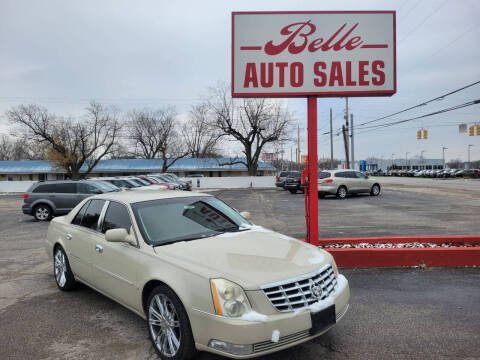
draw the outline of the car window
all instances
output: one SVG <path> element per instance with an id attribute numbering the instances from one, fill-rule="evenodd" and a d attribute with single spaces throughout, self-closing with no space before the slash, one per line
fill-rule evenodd
<path id="1" fill-rule="evenodd" d="M 249 228 L 251 224 L 236 211 L 218 199 L 211 197 L 186 197 L 138 202 L 131 205 L 142 236 L 148 244 L 159 245 L 179 241 L 185 241 L 197 239 L 218 235 L 225 232 L 232 232 L 241 231 Z"/>
<path id="2" fill-rule="evenodd" d="M 279 177 L 287 177 L 289 174 L 289 172 L 285 171 L 283 173 L 282 171 L 279 175 Z"/>
<path id="3" fill-rule="evenodd" d="M 87 228 L 94 229 L 92 230 L 97 230 L 98 221 L 103 207 L 105 202 L 104 200 L 99 200 L 95 199 L 90 201 L 90 203 L 82 219 L 81 225 Z"/>
<path id="4" fill-rule="evenodd" d="M 84 214 L 90 203 L 90 201 L 87 201 L 82 207 L 75 217 L 72 222 L 72 224 L 79 225 L 80 227 L 82 219 Z"/>
<path id="5" fill-rule="evenodd" d="M 337 172 L 336 174 L 335 172 L 335 177 L 345 178 L 346 176 L 345 177 L 345 172 Z"/>
<path id="6" fill-rule="evenodd" d="M 127 208 L 123 205 L 119 203 L 111 201 L 109 205 L 105 214 L 102 226 L 102 233 L 104 233 L 108 230 L 120 228 L 123 228 L 130 232 L 131 222 L 129 214 Z"/>
<path id="7" fill-rule="evenodd" d="M 55 193 L 74 193 L 76 192 L 75 183 L 58 183 L 54 184 L 51 185 L 54 185 Z"/>
<path id="8" fill-rule="evenodd" d="M 52 184 L 44 184 L 36 187 L 32 192 L 35 193 L 50 193 L 54 192 L 54 188 Z"/>
<path id="9" fill-rule="evenodd" d="M 77 192 L 83 194 L 96 194 L 101 193 L 100 189 L 90 184 L 84 183 L 77 183 Z"/>
<path id="10" fill-rule="evenodd" d="M 366 177 L 363 173 L 359 172 L 355 172 L 355 176 L 358 178 L 363 179 L 367 178 Z"/>
<path id="11" fill-rule="evenodd" d="M 331 174 L 332 173 L 323 171 L 318 173 L 318 179 L 323 179 L 331 177 Z"/>
<path id="12" fill-rule="evenodd" d="M 348 178 L 356 179 L 357 178 L 356 173 L 357 172 L 352 171 L 348 171 L 346 172 L 345 173 L 345 177 Z"/>
<path id="13" fill-rule="evenodd" d="M 149 185 L 151 184 L 147 181 L 141 178 L 136 178 L 138 179 L 134 179 L 144 185 Z"/>

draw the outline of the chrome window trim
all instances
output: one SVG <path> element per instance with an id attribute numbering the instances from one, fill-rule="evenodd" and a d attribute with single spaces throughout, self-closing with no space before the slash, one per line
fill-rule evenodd
<path id="1" fill-rule="evenodd" d="M 138 249 L 140 248 L 140 244 L 138 238 L 135 228 L 134 216 L 133 218 L 131 211 L 132 213 L 130 206 L 126 203 L 116 200 L 109 200 L 105 199 L 105 200 L 107 204 L 108 205 L 112 202 L 114 202 L 124 206 L 126 209 L 130 219 L 132 230 L 133 228 L 133 234 L 135 238 L 137 245 L 133 247 Z M 101 219 L 101 222 L 99 222 L 99 231 L 102 235 L 106 235 L 102 232 L 103 221 L 107 210 L 109 209 L 107 205 L 102 211 L 101 217 L 100 216 L 99 220 Z M 129 245 L 132 246 L 134 245 Z"/>

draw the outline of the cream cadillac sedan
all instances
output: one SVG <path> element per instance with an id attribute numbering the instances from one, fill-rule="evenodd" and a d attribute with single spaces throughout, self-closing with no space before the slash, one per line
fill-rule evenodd
<path id="1" fill-rule="evenodd" d="M 199 193 L 146 191 L 111 193 L 91 197 L 83 201 L 66 216 L 54 218 L 50 224 L 46 242 L 46 250 L 54 265 L 54 276 L 59 289 L 65 291 L 72 290 L 79 281 L 109 297 L 146 319 L 151 340 L 158 355 L 163 359 L 191 359 L 198 349 L 238 359 L 260 356 L 287 348 L 311 339 L 327 331 L 346 313 L 349 303 L 349 288 L 347 280 L 339 273 L 331 255 L 308 244 L 252 224 L 247 219 L 248 213 L 239 213 L 215 197 Z"/>

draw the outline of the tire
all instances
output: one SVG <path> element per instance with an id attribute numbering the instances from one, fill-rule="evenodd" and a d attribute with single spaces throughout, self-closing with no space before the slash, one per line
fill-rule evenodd
<path id="1" fill-rule="evenodd" d="M 338 199 L 345 199 L 347 195 L 347 188 L 344 186 L 340 186 L 337 190 L 337 191 L 336 195 Z"/>
<path id="2" fill-rule="evenodd" d="M 71 270 L 68 259 L 65 252 L 61 246 L 57 246 L 54 251 L 54 260 L 53 264 L 54 268 L 54 275 L 57 286 L 61 291 L 69 291 L 75 288 L 77 284 L 75 280 L 74 276 Z"/>
<path id="3" fill-rule="evenodd" d="M 374 184 L 371 189 L 370 194 L 372 196 L 379 196 L 381 191 L 380 185 L 376 184 Z"/>
<path id="4" fill-rule="evenodd" d="M 318 193 L 318 197 L 319 199 L 323 199 L 325 196 L 325 194 L 323 193 Z"/>
<path id="5" fill-rule="evenodd" d="M 50 206 L 45 204 L 40 204 L 34 207 L 33 214 L 34 218 L 38 221 L 47 221 L 51 219 L 52 217 L 52 210 Z"/>
<path id="6" fill-rule="evenodd" d="M 292 194 L 296 194 L 297 190 L 295 189 L 289 189 L 290 193 Z"/>
<path id="7" fill-rule="evenodd" d="M 147 324 L 150 338 L 153 346 L 156 352 L 161 359 L 178 360 L 186 360 L 191 359 L 196 355 L 196 351 L 190 323 L 186 312 L 183 305 L 180 300 L 170 288 L 164 285 L 159 285 L 153 289 L 149 296 L 147 304 Z"/>

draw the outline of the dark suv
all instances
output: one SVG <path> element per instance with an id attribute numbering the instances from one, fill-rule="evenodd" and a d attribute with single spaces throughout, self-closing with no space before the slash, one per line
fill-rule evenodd
<path id="1" fill-rule="evenodd" d="M 120 191 L 120 189 L 114 185 L 102 181 L 82 180 L 77 181 L 67 180 L 61 181 L 50 181 L 34 183 L 24 194 L 24 203 L 21 208 L 24 214 L 30 215 L 34 216 L 37 221 L 45 221 L 50 220 L 53 215 L 61 215 L 66 214 L 85 198 L 97 194 L 115 191 Z"/>
<path id="2" fill-rule="evenodd" d="M 285 181 L 285 188 L 288 190 L 293 194 L 299 191 L 303 192 L 304 191 L 303 186 L 301 182 L 301 176 L 302 176 L 300 171 L 292 171 L 287 177 Z"/>

